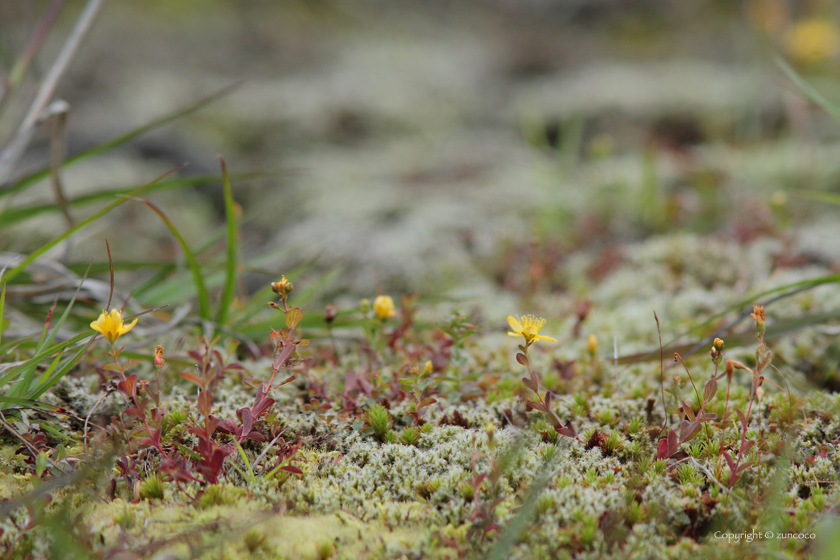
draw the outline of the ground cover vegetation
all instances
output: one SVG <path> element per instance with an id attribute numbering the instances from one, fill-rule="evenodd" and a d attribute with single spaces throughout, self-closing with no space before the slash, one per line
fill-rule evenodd
<path id="1" fill-rule="evenodd" d="M 695 206 L 681 204 L 680 192 L 664 192 L 645 151 L 639 204 L 622 220 L 609 220 L 611 209 L 595 203 L 584 221 L 567 229 L 554 219 L 564 208 L 547 204 L 534 212 L 535 237 L 501 244 L 490 258 L 476 258 L 475 267 L 519 302 L 499 317 L 430 293 L 388 294 L 371 286 L 366 298 L 332 304 L 322 296 L 341 277 L 303 262 L 248 292 L 242 277 L 263 267 L 260 257 L 245 254 L 235 187 L 258 174 L 230 174 L 222 158 L 218 175 L 182 177 L 173 171 L 150 181 L 69 198 L 61 190 L 64 170 L 208 105 L 229 89 L 70 157 L 63 157 L 62 107 L 49 104 L 51 83 L 46 79 L 19 127 L 10 128 L 1 156 L 0 233 L 49 212 L 67 221 L 64 232 L 25 251 L 0 253 L 0 554 L 9 559 L 40 558 L 833 558 L 840 542 L 837 444 L 840 437 L 840 347 L 836 341 L 840 299 L 836 264 L 808 253 L 792 235 L 800 211 L 782 194 L 742 203 L 760 205 L 762 220 L 743 220 L 717 196 L 718 177 L 707 168 L 680 171 L 702 196 Z M 171 236 L 179 258 L 152 262 L 120 261 L 103 234 L 99 261 L 65 263 L 59 254 L 73 236 L 128 203 L 135 205 Z M 221 182 L 224 224 L 197 246 L 180 228 L 180 218 L 150 200 L 151 193 L 201 187 Z M 524 122 L 522 135 L 562 173 L 580 149 L 572 122 L 565 141 Z M 22 177 L 8 179 L 37 127 L 53 121 L 50 164 Z M 13 114 L 20 86 L 55 14 L 49 11 L 8 81 L 0 109 Z M 840 114 L 796 69 L 780 61 L 780 70 L 825 113 Z M 801 45 L 790 35 L 799 64 L 818 62 L 832 37 L 830 28 L 822 43 Z M 94 17 L 98 2 L 89 2 L 62 52 L 70 56 Z M 47 183 L 54 197 L 51 204 L 16 203 L 14 197 Z M 625 227 L 641 232 L 636 243 L 616 249 L 607 242 Z M 830 210 L 836 195 L 821 191 L 808 195 Z M 595 138 L 590 156 L 598 162 L 607 139 Z M 707 233 L 729 223 L 726 237 Z M 59 56 L 54 67 L 57 80 L 65 69 Z M 592 236 L 604 243 L 590 252 Z"/>

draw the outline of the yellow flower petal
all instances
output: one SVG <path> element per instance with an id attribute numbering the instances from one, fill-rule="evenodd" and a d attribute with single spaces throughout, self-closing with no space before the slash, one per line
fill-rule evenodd
<path id="1" fill-rule="evenodd" d="M 525 340 L 527 346 L 534 342 L 542 340 L 544 341 L 557 342 L 556 340 L 550 337 L 542 336 L 538 334 L 540 330 L 547 321 L 542 318 L 538 318 L 531 315 L 525 315 L 518 319 L 512 316 L 508 316 L 508 322 L 511 328 L 515 332 L 509 332 L 509 336 L 522 336 Z"/>
<path id="2" fill-rule="evenodd" d="M 98 319 L 90 324 L 92 329 L 104 335 L 107 340 L 112 344 L 121 336 L 131 330 L 137 323 L 139 319 L 135 319 L 129 324 L 124 324 L 121 312 L 113 308 L 110 312 L 103 310 Z"/>

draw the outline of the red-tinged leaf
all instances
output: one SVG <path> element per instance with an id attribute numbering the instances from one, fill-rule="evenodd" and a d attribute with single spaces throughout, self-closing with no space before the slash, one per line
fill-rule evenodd
<path id="1" fill-rule="evenodd" d="M 736 470 L 736 466 L 734 461 L 730 454 L 728 452 L 724 452 L 723 454 L 724 458 L 729 466 L 730 472 L 734 474 Z"/>
<path id="2" fill-rule="evenodd" d="M 245 408 L 238 410 L 238 415 L 240 416 L 242 423 L 242 428 L 241 433 L 250 433 L 253 426 L 253 418 L 250 409 Z"/>
<path id="3" fill-rule="evenodd" d="M 756 463 L 754 461 L 750 461 L 739 466 L 737 470 L 737 474 L 739 475 L 744 471 Z"/>
<path id="4" fill-rule="evenodd" d="M 547 410 L 551 410 L 552 393 L 550 391 L 546 391 L 546 392 L 544 400 L 545 404 L 545 409 Z"/>
<path id="5" fill-rule="evenodd" d="M 717 419 L 717 414 L 713 413 L 704 413 L 697 416 L 696 420 L 701 423 Z"/>
<path id="6" fill-rule="evenodd" d="M 225 420 L 218 423 L 217 429 L 221 432 L 227 434 L 235 434 L 239 430 L 239 426 L 231 420 Z"/>
<path id="7" fill-rule="evenodd" d="M 739 419 L 742 424 L 744 430 L 746 430 L 747 425 L 747 421 L 743 413 L 738 407 L 734 407 L 734 409 L 739 418 Z"/>
<path id="8" fill-rule="evenodd" d="M 287 346 L 283 346 L 281 350 L 278 351 L 274 359 L 273 364 L 273 368 L 275 372 L 283 369 L 286 362 L 289 357 L 293 354 L 295 350 L 295 346 L 291 344 Z"/>
<path id="9" fill-rule="evenodd" d="M 200 392 L 198 400 L 198 407 L 200 412 L 205 416 L 209 415 L 212 409 L 212 403 L 213 401 L 211 393 L 206 390 Z"/>
<path id="10" fill-rule="evenodd" d="M 517 353 L 516 355 L 516 359 L 519 364 L 528 367 L 529 361 L 526 355 L 522 353 Z"/>
<path id="11" fill-rule="evenodd" d="M 291 375 L 276 386 L 279 387 L 291 382 L 295 380 L 297 376 L 293 375 Z"/>
<path id="12" fill-rule="evenodd" d="M 538 393 L 538 387 L 535 385 L 533 383 L 530 379 L 523 377 L 522 380 L 523 384 L 527 387 L 532 391 L 536 393 Z"/>
<path id="13" fill-rule="evenodd" d="M 716 394 L 718 386 L 716 379 L 711 379 L 706 385 L 704 389 L 704 402 L 709 402 Z"/>
<path id="14" fill-rule="evenodd" d="M 695 419 L 695 415 L 691 407 L 683 400 L 681 400 L 683 413 L 688 417 L 688 420 L 693 422 Z"/>
<path id="15" fill-rule="evenodd" d="M 194 374 L 187 372 L 182 372 L 181 371 L 180 376 L 200 386 L 201 382 L 198 377 L 197 378 Z"/>
<path id="16" fill-rule="evenodd" d="M 252 413 L 255 418 L 258 418 L 266 412 L 275 402 L 275 400 L 271 398 L 265 398 L 260 401 L 259 405 L 252 409 Z"/>
<path id="17" fill-rule="evenodd" d="M 695 437 L 699 433 L 701 429 L 701 424 L 696 421 L 692 421 L 682 428 L 680 434 L 680 441 L 684 443 L 689 441 Z"/>
<path id="18" fill-rule="evenodd" d="M 417 407 L 418 411 L 437 402 L 435 398 L 427 397 L 420 402 Z"/>
<path id="19" fill-rule="evenodd" d="M 748 452 L 755 443 L 755 441 L 753 440 L 745 440 L 741 446 L 740 449 L 740 454 L 742 455 Z"/>
<path id="20" fill-rule="evenodd" d="M 537 410 L 544 412 L 547 412 L 547 410 L 542 403 L 540 403 L 536 401 L 528 401 L 526 404 L 526 408 Z"/>
<path id="21" fill-rule="evenodd" d="M 125 414 L 142 419 L 144 418 L 144 415 L 142 411 L 136 407 L 129 407 L 125 410 Z"/>
<path id="22" fill-rule="evenodd" d="M 564 429 L 566 433 L 564 434 L 569 436 L 570 437 L 575 438 L 577 437 L 577 433 L 570 420 L 565 423 Z"/>
<path id="23" fill-rule="evenodd" d="M 739 478 L 739 475 L 735 472 L 731 471 L 727 482 L 727 485 L 731 488 L 736 484 Z"/>
<path id="24" fill-rule="evenodd" d="M 670 456 L 677 452 L 679 446 L 679 442 L 677 434 L 673 429 L 669 430 L 667 435 L 668 447 L 668 455 Z"/>
<path id="25" fill-rule="evenodd" d="M 279 469 L 288 472 L 295 474 L 303 474 L 303 471 L 299 468 L 295 466 L 291 465 L 287 465 L 289 466 L 284 466 Z"/>
<path id="26" fill-rule="evenodd" d="M 668 451 L 668 443 L 667 438 L 663 438 L 658 441 L 657 447 L 657 454 L 656 456 L 657 460 L 667 459 L 670 454 Z"/>
<path id="27" fill-rule="evenodd" d="M 132 397 L 136 395 L 137 376 L 133 374 L 129 376 L 123 381 L 120 381 L 118 385 L 119 390 L 129 397 Z"/>
<path id="28" fill-rule="evenodd" d="M 261 442 L 262 442 L 266 441 L 264 436 L 259 432 L 254 430 L 251 430 L 245 437 L 254 441 Z"/>
<path id="29" fill-rule="evenodd" d="M 217 428 L 221 422 L 219 419 L 211 415 L 206 419 L 205 424 L 205 430 L 207 433 L 208 437 L 212 437 Z"/>

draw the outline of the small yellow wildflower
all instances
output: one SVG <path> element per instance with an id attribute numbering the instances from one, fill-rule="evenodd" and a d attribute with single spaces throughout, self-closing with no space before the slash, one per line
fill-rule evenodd
<path id="1" fill-rule="evenodd" d="M 110 313 L 104 310 L 102 312 L 98 319 L 90 324 L 92 329 L 99 332 L 104 335 L 107 340 L 112 344 L 121 336 L 127 333 L 135 326 L 138 321 L 136 318 L 129 324 L 124 324 L 122 316 L 122 312 L 115 309 L 111 309 Z"/>
<path id="2" fill-rule="evenodd" d="M 396 316 L 394 301 L 390 296 L 384 295 L 379 295 L 374 301 L 373 308 L 379 318 L 383 320 L 392 318 Z"/>
<path id="3" fill-rule="evenodd" d="M 507 318 L 512 332 L 507 333 L 511 336 L 520 336 L 524 337 L 527 345 L 529 345 L 536 341 L 544 341 L 557 342 L 556 339 L 538 334 L 540 330 L 547 321 L 542 318 L 537 318 L 531 315 L 527 315 L 517 319 L 511 315 Z"/>
<path id="4" fill-rule="evenodd" d="M 790 55 L 798 61 L 807 64 L 819 62 L 829 59 L 840 50 L 840 32 L 834 22 L 828 19 L 813 18 L 799 21 L 791 28 L 786 37 L 787 47 Z"/>
<path id="5" fill-rule="evenodd" d="M 590 356 L 594 358 L 597 354 L 598 350 L 598 343 L 597 338 L 594 334 L 590 334 L 588 338 L 587 345 L 587 350 Z"/>

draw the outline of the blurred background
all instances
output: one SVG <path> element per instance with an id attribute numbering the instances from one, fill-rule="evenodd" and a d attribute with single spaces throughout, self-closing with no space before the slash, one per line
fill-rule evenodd
<path id="1" fill-rule="evenodd" d="M 779 0 L 664 2 L 649 0 L 272 1 L 110 0 L 104 7 L 56 92 L 69 106 L 63 153 L 70 156 L 192 104 L 237 81 L 238 87 L 197 111 L 104 154 L 62 170 L 63 193 L 70 200 L 107 188 L 142 184 L 175 167 L 181 177 L 217 174 L 222 154 L 232 174 L 264 173 L 234 180 L 234 197 L 241 208 L 242 248 L 247 264 L 241 293 L 252 292 L 280 274 L 306 264 L 305 274 L 321 280 L 319 300 L 414 292 L 489 305 L 505 315 L 518 298 L 558 292 L 585 298 L 590 283 L 602 281 L 624 262 L 627 246 L 655 236 L 681 234 L 744 244 L 766 237 L 788 242 L 796 231 L 796 251 L 780 251 L 778 267 L 815 263 L 833 270 L 840 257 L 835 207 L 801 197 L 799 192 L 840 190 L 840 129 L 825 111 L 811 104 L 775 61 L 782 59 L 830 99 L 837 88 L 840 48 L 836 3 L 830 0 L 792 1 Z M 5 0 L 0 2 L 0 54 L 7 75 L 47 12 L 55 10 L 55 24 L 0 121 L 0 138 L 9 138 L 85 3 Z M 174 259 L 179 252 L 165 226 L 143 205 L 130 202 L 47 255 L 66 263 L 108 262 L 103 239 L 108 237 L 115 260 L 141 262 Z M 147 195 L 173 220 L 189 243 L 223 251 L 224 240 L 212 237 L 224 222 L 223 192 L 217 180 L 199 186 Z M 56 211 L 10 222 L 10 210 L 55 201 L 48 180 L 0 201 L 0 250 L 27 253 L 67 229 L 69 218 Z M 44 125 L 14 169 L 13 178 L 43 167 L 50 160 L 51 128 Z M 117 279 L 126 290 L 153 273 L 127 269 Z M 72 205 L 69 220 L 77 222 L 100 207 Z"/>

